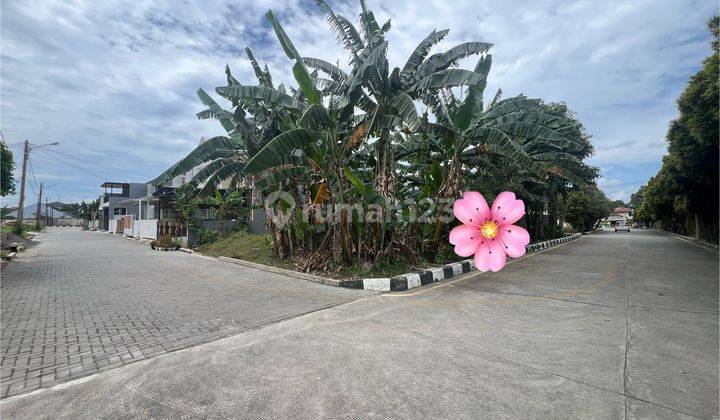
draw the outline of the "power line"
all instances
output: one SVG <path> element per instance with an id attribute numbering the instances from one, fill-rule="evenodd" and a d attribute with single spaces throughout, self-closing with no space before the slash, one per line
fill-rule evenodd
<path id="1" fill-rule="evenodd" d="M 75 160 L 78 161 L 89 163 L 95 163 L 97 162 L 85 159 L 84 159 L 56 150 L 45 150 L 46 153 L 52 153 L 61 155 Z M 113 172 L 116 172 L 124 174 L 125 173 L 122 168 L 117 168 L 110 166 L 104 165 L 105 168 L 107 168 Z"/>
<path id="2" fill-rule="evenodd" d="M 28 165 L 30 170 L 32 181 L 35 186 L 35 187 L 39 188 L 39 186 L 36 180 L 32 164 L 30 157 L 28 157 Z M 31 186 L 33 185 L 31 184 L 30 184 Z"/>
<path id="3" fill-rule="evenodd" d="M 114 174 L 108 171 L 102 171 L 92 168 L 84 167 L 67 161 L 51 154 L 44 150 L 38 150 L 46 156 L 57 161 L 94 176 L 98 176 L 103 177 L 108 176 L 112 177 L 121 176 L 125 177 L 127 174 Z"/>

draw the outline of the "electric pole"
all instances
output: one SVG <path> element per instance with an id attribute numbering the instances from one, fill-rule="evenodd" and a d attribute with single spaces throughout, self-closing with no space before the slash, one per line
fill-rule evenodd
<path id="1" fill-rule="evenodd" d="M 24 143 L 23 164 L 20 185 L 20 194 L 18 208 L 18 214 L 16 228 L 17 233 L 21 233 L 24 227 L 23 221 L 25 190 L 26 177 L 27 167 L 30 151 L 35 148 L 50 146 L 54 146 L 60 144 L 57 142 L 36 146 L 30 146 L 29 140 L 25 140 Z"/>
<path id="2" fill-rule="evenodd" d="M 40 185 L 39 193 L 36 211 L 36 227 L 40 227 L 41 215 L 41 206 L 42 200 L 43 186 L 43 182 L 41 182 Z"/>
<path id="3" fill-rule="evenodd" d="M 20 190 L 20 194 L 18 207 L 17 220 L 16 230 L 20 232 L 23 227 L 23 212 L 25 189 L 25 183 L 27 164 L 28 159 L 30 150 L 29 141 L 25 139 L 24 144 L 24 149 L 22 171 L 21 175 Z"/>

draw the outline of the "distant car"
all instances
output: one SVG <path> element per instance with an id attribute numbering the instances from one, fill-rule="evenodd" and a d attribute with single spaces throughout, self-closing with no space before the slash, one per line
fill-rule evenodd
<path id="1" fill-rule="evenodd" d="M 615 232 L 621 231 L 625 231 L 630 232 L 630 227 L 623 222 L 618 222 L 620 223 L 615 224 L 614 229 Z"/>

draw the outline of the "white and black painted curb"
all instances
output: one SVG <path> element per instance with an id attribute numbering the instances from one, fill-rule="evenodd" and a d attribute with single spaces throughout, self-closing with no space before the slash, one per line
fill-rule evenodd
<path id="1" fill-rule="evenodd" d="M 440 281 L 446 279 L 475 270 L 472 259 L 465 260 L 439 267 L 433 268 L 417 273 L 409 273 L 389 278 L 371 278 L 352 280 L 343 280 L 340 286 L 349 288 L 382 291 L 403 291 Z M 581 236 L 580 232 L 572 235 L 561 238 L 554 239 L 538 243 L 531 244 L 526 247 L 526 254 L 528 254 L 555 247 L 565 243 L 579 239 Z"/>
<path id="2" fill-rule="evenodd" d="M 705 248 L 709 250 L 713 250 L 717 252 L 720 251 L 720 247 L 716 244 L 701 240 L 691 236 L 687 236 L 678 234 L 673 232 L 661 231 L 665 233 L 676 237 L 681 240 L 683 240 L 694 244 L 700 247 Z"/>

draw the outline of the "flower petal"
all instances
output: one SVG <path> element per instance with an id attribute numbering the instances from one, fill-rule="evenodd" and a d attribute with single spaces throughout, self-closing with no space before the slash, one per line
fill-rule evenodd
<path id="1" fill-rule="evenodd" d="M 490 211 L 486 201 L 480 193 L 472 191 L 465 192 L 463 198 L 455 201 L 453 211 L 456 217 L 464 224 L 473 224 L 478 225 L 490 218 Z"/>
<path id="2" fill-rule="evenodd" d="M 488 241 L 484 241 L 479 245 L 474 258 L 474 264 L 477 269 L 483 272 L 490 270 L 494 271 L 498 271 L 503 268 L 506 263 L 506 254 L 503 247 L 499 241 L 495 240 Z"/>
<path id="3" fill-rule="evenodd" d="M 500 241 L 494 239 L 490 241 L 489 249 L 490 251 L 489 260 L 490 258 L 490 269 L 495 272 L 499 271 L 501 269 L 505 266 L 506 262 L 506 254 L 505 250 Z"/>
<path id="4" fill-rule="evenodd" d="M 479 216 L 486 220 L 491 218 L 491 214 L 489 206 L 483 195 L 481 193 L 474 191 L 468 191 L 463 193 L 463 199 L 466 200 Z"/>
<path id="5" fill-rule="evenodd" d="M 487 242 L 482 242 L 478 247 L 474 257 L 474 264 L 475 268 L 482 272 L 487 272 L 490 268 L 490 259 L 489 246 Z"/>
<path id="6" fill-rule="evenodd" d="M 472 255 L 476 252 L 478 246 L 482 240 L 482 236 L 477 226 L 473 225 L 459 225 L 452 229 L 449 236 L 449 242 L 455 246 L 455 253 L 460 256 L 465 257 Z"/>
<path id="7" fill-rule="evenodd" d="M 498 238 L 504 246 L 506 254 L 513 258 L 518 258 L 522 256 L 526 253 L 526 246 L 530 241 L 529 233 L 524 228 L 514 225 L 510 225 L 508 226 L 504 226 L 499 230 Z"/>
<path id="8" fill-rule="evenodd" d="M 506 191 L 499 194 L 494 201 L 491 209 L 492 219 L 496 221 L 501 226 L 510 225 L 521 219 L 525 213 L 525 209 L 524 202 L 516 198 L 514 193 Z"/>

